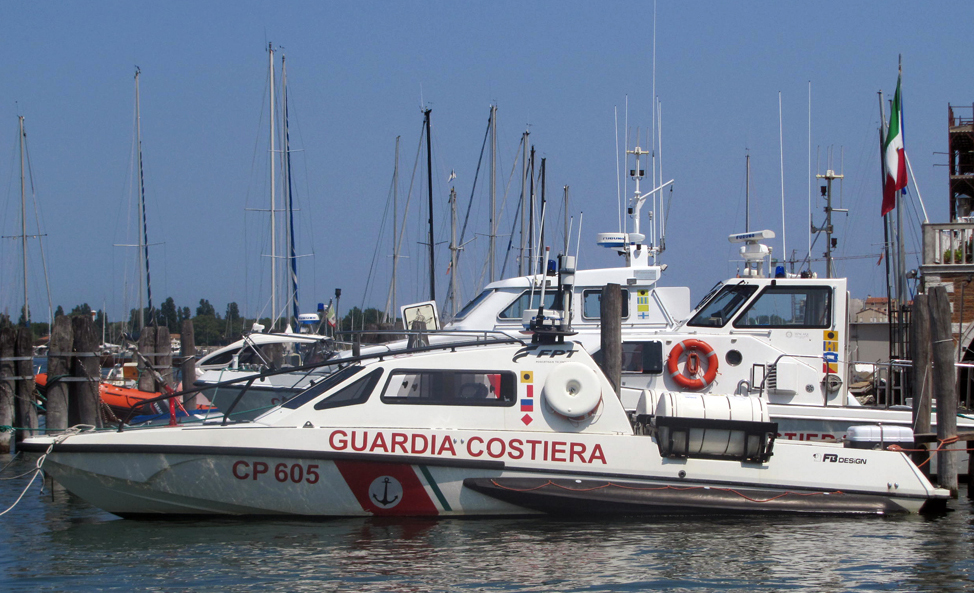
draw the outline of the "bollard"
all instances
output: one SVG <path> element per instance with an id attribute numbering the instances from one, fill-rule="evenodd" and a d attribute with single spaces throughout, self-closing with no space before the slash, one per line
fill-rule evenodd
<path id="1" fill-rule="evenodd" d="M 16 384 L 15 425 L 23 430 L 18 430 L 16 438 L 17 443 L 33 435 L 38 427 L 38 419 L 36 401 L 34 393 L 33 360 L 33 352 L 32 337 L 30 329 L 26 327 L 20 327 L 17 331 L 14 351 L 14 355 L 16 359 L 15 366 L 18 378 Z"/>
<path id="2" fill-rule="evenodd" d="M 156 366 L 156 328 L 152 327 L 145 327 L 141 330 L 137 346 L 139 351 L 145 359 L 145 363 L 141 358 L 138 361 L 138 383 L 137 388 L 141 391 L 152 393 L 160 390 L 162 386 L 157 386 L 153 375 L 150 369 L 146 368 L 146 365 Z"/>
<path id="3" fill-rule="evenodd" d="M 196 356 L 194 329 L 192 320 L 188 319 L 182 322 L 181 329 L 181 356 L 183 360 L 181 364 L 182 384 L 182 389 L 184 390 L 193 388 L 196 377 Z M 185 407 L 190 411 L 197 408 L 198 403 L 199 393 L 185 396 L 183 402 Z"/>
<path id="4" fill-rule="evenodd" d="M 622 339 L 621 332 L 622 298 L 620 285 L 609 283 L 602 290 L 600 301 L 601 349 L 602 356 L 601 361 L 602 369 L 612 385 L 617 397 L 621 398 Z"/>
<path id="5" fill-rule="evenodd" d="M 71 354 L 73 343 L 71 321 L 70 317 L 62 315 L 55 319 L 49 343 L 46 397 L 47 401 L 46 410 L 46 425 L 48 432 L 65 430 L 68 426 L 68 382 L 60 380 L 71 375 Z"/>
<path id="6" fill-rule="evenodd" d="M 956 415 L 958 406 L 954 360 L 955 354 L 952 333 L 950 304 L 944 286 L 935 286 L 929 292 L 928 303 L 933 361 L 933 392 L 936 397 L 937 437 L 940 448 L 937 454 L 937 472 L 939 485 L 950 491 L 956 498 L 958 490 L 957 454 L 953 445 L 943 445 L 944 441 L 957 438 Z"/>
<path id="7" fill-rule="evenodd" d="M 16 387 L 14 377 L 16 376 L 14 359 L 15 330 L 11 328 L 0 330 L 0 427 L 14 427 L 15 391 Z M 0 428 L 0 453 L 10 453 L 14 433 Z"/>
<path id="8" fill-rule="evenodd" d="M 173 383 L 172 352 L 171 336 L 168 327 L 156 327 L 155 347 L 154 352 L 156 353 L 154 367 L 165 382 L 167 386 L 172 387 Z M 164 385 L 156 385 L 156 391 L 165 392 Z"/>
<path id="9" fill-rule="evenodd" d="M 930 387 L 932 378 L 931 359 L 930 322 L 928 296 L 924 294 L 917 294 L 914 299 L 914 304 L 910 330 L 912 361 L 912 390 L 913 424 L 915 433 L 929 433 L 931 429 L 931 407 L 932 391 Z M 912 454 L 913 461 L 929 476 L 929 463 L 925 463 L 930 456 L 928 451 L 917 451 Z M 926 449 L 926 444 L 916 444 L 915 449 Z"/>
<path id="10" fill-rule="evenodd" d="M 99 388 L 100 380 L 100 369 L 99 358 L 95 353 L 98 343 L 91 317 L 87 315 L 71 316 L 73 343 L 72 372 L 73 380 L 69 385 L 69 425 L 84 424 L 102 428 Z"/>

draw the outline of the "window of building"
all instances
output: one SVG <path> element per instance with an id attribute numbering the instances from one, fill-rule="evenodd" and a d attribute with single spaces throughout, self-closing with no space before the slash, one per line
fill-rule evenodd
<path id="1" fill-rule="evenodd" d="M 758 297 L 734 322 L 735 328 L 765 327 L 826 328 L 831 327 L 831 290 L 828 286 L 815 287 L 769 286 Z"/>
<path id="2" fill-rule="evenodd" d="M 601 303 L 602 289 L 590 289 L 583 291 L 583 308 L 582 315 L 584 319 L 599 319 L 601 316 Z M 629 292 L 627 289 L 621 289 L 622 311 L 621 319 L 625 319 L 629 317 Z"/>
<path id="3" fill-rule="evenodd" d="M 457 405 L 470 406 L 513 406 L 516 400 L 515 374 L 511 372 L 495 372 L 452 370 L 403 370 L 392 372 L 381 396 L 382 402 L 397 404 Z"/>

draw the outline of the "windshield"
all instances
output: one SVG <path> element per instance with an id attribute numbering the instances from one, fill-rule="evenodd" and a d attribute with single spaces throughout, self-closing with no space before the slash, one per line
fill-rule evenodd
<path id="1" fill-rule="evenodd" d="M 459 320 L 464 318 L 494 291 L 491 289 L 486 289 L 479 294 L 479 295 L 469 302 L 458 312 L 454 318 L 454 320 Z"/>
<path id="2" fill-rule="evenodd" d="M 739 285 L 726 286 L 701 309 L 686 325 L 690 326 L 711 327 L 724 327 L 740 308 L 756 290 L 757 286 L 738 284 Z"/>

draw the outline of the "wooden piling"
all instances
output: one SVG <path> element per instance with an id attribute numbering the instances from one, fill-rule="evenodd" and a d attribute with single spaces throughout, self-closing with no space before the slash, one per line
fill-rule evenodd
<path id="1" fill-rule="evenodd" d="M 70 317 L 62 315 L 55 319 L 49 343 L 46 397 L 46 425 L 48 433 L 65 430 L 68 426 L 68 383 L 60 379 L 71 375 L 71 353 L 73 346 L 72 330 Z"/>
<path id="2" fill-rule="evenodd" d="M 15 394 L 16 390 L 15 382 L 12 378 L 16 376 L 15 366 L 13 361 L 14 355 L 15 331 L 11 328 L 0 330 L 0 427 L 14 427 Z M 2 430 L 0 434 L 0 453 L 10 453 L 13 440 L 13 432 Z"/>
<path id="3" fill-rule="evenodd" d="M 194 386 L 196 377 L 196 355 L 194 329 L 192 319 L 187 319 L 182 322 L 181 329 L 181 353 L 182 361 L 181 365 L 182 385 L 183 390 L 192 388 Z M 197 407 L 198 394 L 184 396 L 183 403 L 187 410 L 193 410 Z"/>
<path id="4" fill-rule="evenodd" d="M 956 438 L 957 434 L 956 414 L 958 406 L 954 360 L 955 356 L 950 306 L 945 287 L 936 285 L 930 291 L 928 301 L 933 362 L 933 392 L 936 398 L 937 436 L 940 446 L 937 456 L 937 467 L 938 483 L 956 497 L 958 490 L 958 479 L 957 454 L 953 445 L 943 445 L 944 441 Z"/>
<path id="5" fill-rule="evenodd" d="M 30 329 L 26 327 L 18 327 L 14 351 L 14 355 L 17 360 L 15 366 L 18 377 L 16 387 L 15 425 L 24 430 L 18 430 L 16 438 L 17 442 L 34 435 L 38 427 L 38 417 L 34 389 L 33 366 L 33 352 L 32 335 Z"/>
<path id="6" fill-rule="evenodd" d="M 94 330 L 92 319 L 89 315 L 71 316 L 74 356 L 72 360 L 72 370 L 73 380 L 69 385 L 69 425 L 84 424 L 102 428 L 99 391 L 100 377 L 99 358 L 93 355 L 97 348 L 98 340 Z"/>
<path id="7" fill-rule="evenodd" d="M 915 433 L 928 433 L 931 429 L 931 407 L 932 392 L 930 387 L 932 378 L 931 360 L 930 321 L 927 294 L 917 294 L 914 300 L 910 331 L 912 359 L 912 390 L 913 424 Z M 929 451 L 916 451 L 912 456 L 914 461 L 928 476 L 930 472 L 929 463 L 925 463 L 929 458 Z M 927 448 L 922 443 L 913 448 Z"/>
<path id="8" fill-rule="evenodd" d="M 617 397 L 621 398 L 622 341 L 621 332 L 622 298 L 620 285 L 611 283 L 603 288 L 600 301 L 600 312 L 602 369 L 612 385 Z"/>
<path id="9" fill-rule="evenodd" d="M 168 386 L 172 388 L 173 382 L 172 353 L 171 335 L 168 327 L 156 327 L 155 350 L 155 368 Z M 156 391 L 165 392 L 164 386 L 156 384 Z"/>
<path id="10" fill-rule="evenodd" d="M 138 361 L 138 389 L 147 392 L 155 392 L 161 389 L 161 386 L 157 387 L 156 382 L 150 368 L 146 368 L 146 364 L 155 367 L 156 363 L 156 328 L 152 327 L 146 327 L 141 330 L 137 346 L 140 353 L 144 356 L 145 361 L 144 363 L 141 357 Z"/>

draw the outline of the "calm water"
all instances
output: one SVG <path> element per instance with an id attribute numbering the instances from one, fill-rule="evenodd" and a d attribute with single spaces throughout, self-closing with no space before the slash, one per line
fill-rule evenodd
<path id="1" fill-rule="evenodd" d="M 770 517 L 645 520 L 574 521 L 543 519 L 488 520 L 393 520 L 347 519 L 318 522 L 223 520 L 200 522 L 147 522 L 122 520 L 98 510 L 60 489 L 41 489 L 35 484 L 18 506 L 0 519 L 5 536 L 0 543 L 0 591 L 562 591 L 946 591 L 974 591 L 974 515 L 965 489 L 949 514 L 933 517 L 793 518 Z M 13 503 L 26 481 L 1 479 L 0 511 Z M 4 479 L 28 471 L 33 465 L 17 460 L 0 475 Z M 0 455 L 0 468 L 11 459 Z"/>

